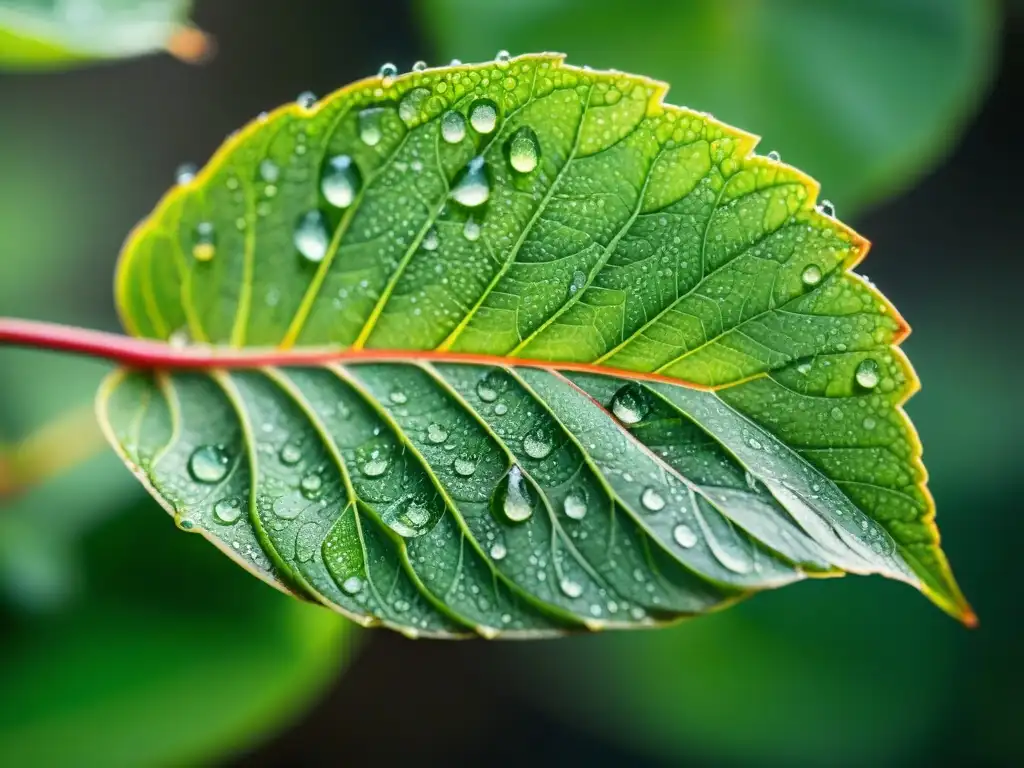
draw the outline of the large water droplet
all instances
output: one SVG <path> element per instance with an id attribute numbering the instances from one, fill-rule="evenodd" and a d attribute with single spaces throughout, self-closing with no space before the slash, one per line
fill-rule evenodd
<path id="1" fill-rule="evenodd" d="M 818 211 L 831 218 L 835 218 L 836 212 L 835 206 L 830 200 L 822 200 L 818 207 Z"/>
<path id="2" fill-rule="evenodd" d="M 409 91 L 402 99 L 399 104 L 398 110 L 399 116 L 407 126 L 412 126 L 420 117 L 423 104 L 430 97 L 430 91 L 426 88 L 418 87 Z"/>
<path id="3" fill-rule="evenodd" d="M 818 284 L 823 276 L 821 270 L 815 263 L 810 265 L 806 266 L 801 275 L 802 282 L 807 286 L 814 286 Z"/>
<path id="4" fill-rule="evenodd" d="M 773 150 L 768 153 L 767 158 L 775 162 L 781 161 L 781 154 L 777 151 Z"/>
<path id="5" fill-rule="evenodd" d="M 542 459 L 548 456 L 553 450 L 553 442 L 550 437 L 545 431 L 538 429 L 526 435 L 523 441 L 523 447 L 526 454 L 532 458 L 537 459 Z"/>
<path id="6" fill-rule="evenodd" d="M 495 60 L 499 65 L 508 64 L 510 60 L 510 55 L 509 51 L 503 49 L 498 51 L 495 57 Z"/>
<path id="7" fill-rule="evenodd" d="M 580 520 L 584 518 L 587 512 L 587 504 L 584 495 L 574 492 L 565 497 L 563 507 L 566 515 L 573 520 Z"/>
<path id="8" fill-rule="evenodd" d="M 444 141 L 450 144 L 456 144 L 460 142 L 465 138 L 466 132 L 466 128 L 465 119 L 461 113 L 453 110 L 444 113 L 441 120 L 441 134 Z"/>
<path id="9" fill-rule="evenodd" d="M 273 184 L 277 182 L 280 176 L 280 167 L 272 160 L 268 158 L 260 162 L 258 170 L 260 178 L 265 182 L 269 184 Z"/>
<path id="10" fill-rule="evenodd" d="M 497 125 L 498 115 L 497 105 L 489 99 L 481 99 L 474 102 L 469 109 L 469 120 L 474 130 L 481 134 L 489 134 L 494 131 Z"/>
<path id="11" fill-rule="evenodd" d="M 242 506 L 238 499 L 232 498 L 226 498 L 216 502 L 213 509 L 216 521 L 225 525 L 231 525 L 238 521 L 242 512 Z"/>
<path id="12" fill-rule="evenodd" d="M 389 395 L 389 399 L 392 404 L 402 405 L 408 402 L 408 396 L 402 390 L 393 390 Z"/>
<path id="13" fill-rule="evenodd" d="M 197 261 L 206 262 L 212 260 L 216 252 L 216 236 L 214 226 L 212 222 L 204 221 L 196 225 L 193 241 L 192 255 Z"/>
<path id="14" fill-rule="evenodd" d="M 302 478 L 300 482 L 300 488 L 304 496 L 311 499 L 315 498 L 322 487 L 323 482 L 322 477 L 318 474 L 312 473 Z"/>
<path id="15" fill-rule="evenodd" d="M 448 432 L 440 423 L 431 423 L 427 428 L 426 434 L 428 441 L 434 444 L 441 444 L 448 438 Z"/>
<path id="16" fill-rule="evenodd" d="M 586 285 L 587 279 L 587 275 L 582 271 L 578 270 L 574 272 L 569 288 L 570 295 L 574 295 Z"/>
<path id="17" fill-rule="evenodd" d="M 482 156 L 477 156 L 471 160 L 455 179 L 450 193 L 452 198 L 461 205 L 471 208 L 478 207 L 486 203 L 489 198 L 491 185 L 487 164 Z"/>
<path id="18" fill-rule="evenodd" d="M 665 508 L 666 503 L 665 499 L 657 489 L 653 487 L 646 487 L 641 494 L 641 503 L 647 511 L 657 512 Z"/>
<path id="19" fill-rule="evenodd" d="M 188 469 L 190 474 L 195 481 L 206 484 L 213 484 L 222 481 L 228 473 L 230 458 L 223 448 L 216 446 L 208 445 L 197 448 L 191 455 L 188 462 Z"/>
<path id="20" fill-rule="evenodd" d="M 303 91 L 296 99 L 296 103 L 303 109 L 310 109 L 317 103 L 317 98 L 315 94 L 310 91 Z"/>
<path id="21" fill-rule="evenodd" d="M 322 213 L 318 209 L 307 213 L 300 217 L 296 225 L 294 233 L 294 243 L 296 248 L 303 257 L 311 262 L 317 263 L 323 260 L 327 252 L 330 240 L 325 219 Z"/>
<path id="22" fill-rule="evenodd" d="M 380 142 L 383 137 L 383 117 L 385 109 L 381 107 L 371 107 L 360 111 L 358 117 L 358 130 L 361 141 L 368 146 L 375 146 Z"/>
<path id="23" fill-rule="evenodd" d="M 406 538 L 414 538 L 429 532 L 429 524 L 431 520 L 430 512 L 427 506 L 419 500 L 407 500 L 389 509 L 383 516 L 383 521 L 400 535 Z"/>
<path id="24" fill-rule="evenodd" d="M 857 384 L 866 389 L 873 389 L 879 384 L 880 378 L 880 372 L 878 363 L 873 359 L 868 358 L 861 361 L 856 368 L 855 377 Z"/>
<path id="25" fill-rule="evenodd" d="M 321 179 L 321 189 L 326 200 L 333 206 L 340 209 L 345 209 L 352 205 L 362 185 L 361 173 L 351 157 L 347 155 L 338 155 L 329 159 L 325 164 Z"/>
<path id="26" fill-rule="evenodd" d="M 360 592 L 363 587 L 363 580 L 356 576 L 352 576 L 344 580 L 341 586 L 344 592 L 350 595 L 354 595 Z"/>
<path id="27" fill-rule="evenodd" d="M 673 538 L 680 547 L 687 549 L 691 548 L 696 544 L 698 539 L 697 535 L 691 527 L 685 524 L 677 524 L 673 530 Z"/>
<path id="28" fill-rule="evenodd" d="M 498 396 L 498 392 L 492 383 L 491 376 L 487 375 L 479 381 L 476 388 L 477 394 L 481 400 L 488 403 L 497 400 Z"/>
<path id="29" fill-rule="evenodd" d="M 281 449 L 279 453 L 279 458 L 282 464 L 289 466 L 293 466 L 301 460 L 302 456 L 302 450 L 296 443 L 286 443 Z"/>
<path id="30" fill-rule="evenodd" d="M 467 477 L 471 476 L 475 473 L 477 465 L 476 460 L 471 457 L 462 456 L 455 459 L 452 466 L 456 474 L 463 477 Z"/>
<path id="31" fill-rule="evenodd" d="M 418 60 L 412 64 L 412 71 L 417 72 L 421 72 L 427 70 L 427 63 L 422 60 Z"/>
<path id="32" fill-rule="evenodd" d="M 474 218 L 468 218 L 465 223 L 463 230 L 463 235 L 465 239 L 471 242 L 478 240 L 481 234 L 481 226 Z"/>
<path id="33" fill-rule="evenodd" d="M 501 560 L 505 558 L 507 554 L 507 549 L 504 544 L 496 543 L 490 547 L 490 556 L 495 560 Z"/>
<path id="34" fill-rule="evenodd" d="M 369 477 L 378 477 L 386 471 L 389 463 L 386 457 L 378 455 L 372 455 L 360 468 L 363 474 Z"/>
<path id="35" fill-rule="evenodd" d="M 439 236 L 436 228 L 431 228 L 426 234 L 423 239 L 422 244 L 423 249 L 429 251 L 435 251 L 439 246 Z"/>
<path id="36" fill-rule="evenodd" d="M 525 126 L 518 129 L 510 138 L 506 144 L 506 151 L 510 165 L 516 171 L 524 174 L 532 172 L 537 166 L 540 158 L 540 146 L 539 141 L 535 133 L 531 128 Z"/>
<path id="37" fill-rule="evenodd" d="M 629 425 L 638 423 L 646 416 L 649 409 L 645 399 L 637 386 L 633 384 L 628 384 L 617 391 L 613 397 L 611 404 L 611 409 L 616 418 L 624 424 Z"/>
<path id="38" fill-rule="evenodd" d="M 499 489 L 500 509 L 508 520 L 515 523 L 523 522 L 529 519 L 533 513 L 533 504 L 526 481 L 519 466 L 513 465 Z"/>
<path id="39" fill-rule="evenodd" d="M 184 163 L 179 165 L 175 172 L 175 179 L 177 184 L 182 185 L 191 182 L 195 177 L 198 169 L 194 163 Z"/>
<path id="40" fill-rule="evenodd" d="M 580 584 L 567 578 L 562 578 L 559 584 L 561 591 L 568 597 L 574 599 L 579 597 L 582 595 L 583 589 Z"/>
<path id="41" fill-rule="evenodd" d="M 398 72 L 397 66 L 390 62 L 386 62 L 381 66 L 378 72 L 379 77 L 381 77 L 383 87 L 389 87 L 393 81 Z"/>

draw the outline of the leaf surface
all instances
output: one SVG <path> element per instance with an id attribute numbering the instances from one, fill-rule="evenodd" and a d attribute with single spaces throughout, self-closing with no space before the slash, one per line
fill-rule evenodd
<path id="1" fill-rule="evenodd" d="M 193 0 L 14 0 L 0 0 L 0 66 L 21 69 L 65 67 L 91 61 L 132 57 L 167 49 L 184 60 L 194 60 L 203 57 L 208 44 L 203 33 L 188 26 L 188 16 Z"/>
<path id="2" fill-rule="evenodd" d="M 850 271 L 868 244 L 816 205 L 817 185 L 799 171 L 754 153 L 755 138 L 694 111 L 665 105 L 663 84 L 642 78 L 570 67 L 554 54 L 370 78 L 322 100 L 289 105 L 255 122 L 231 140 L 199 175 L 176 188 L 130 238 L 120 263 L 116 294 L 127 329 L 136 335 L 223 350 L 258 347 L 269 367 L 115 374 L 100 392 L 101 415 L 121 456 L 186 529 L 200 532 L 271 584 L 339 609 L 365 624 L 381 623 L 413 635 L 540 636 L 585 628 L 646 626 L 719 608 L 749 594 L 820 574 L 877 573 L 916 585 L 952 614 L 971 619 L 938 545 L 917 437 L 900 407 L 918 384 L 898 345 L 909 328 L 876 290 Z"/>

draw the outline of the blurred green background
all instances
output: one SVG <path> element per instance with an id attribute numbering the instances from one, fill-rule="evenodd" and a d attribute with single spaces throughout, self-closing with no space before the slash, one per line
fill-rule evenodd
<path id="1" fill-rule="evenodd" d="M 1023 366 L 1017 305 L 1023 274 L 1018 110 L 1024 72 L 1024 16 L 1019 5 L 973 0 L 506 0 L 198 1 L 194 19 L 219 40 L 218 56 L 197 68 L 161 55 L 58 72 L 0 72 L 0 313 L 116 330 L 109 283 L 120 242 L 169 185 L 178 163 L 205 160 L 227 134 L 259 112 L 309 89 L 321 94 L 377 70 L 381 63 L 486 59 L 498 50 L 565 50 L 573 63 L 638 71 L 672 83 L 670 98 L 765 136 L 763 146 L 819 178 L 841 215 L 876 244 L 862 268 L 916 328 L 905 346 L 924 384 L 907 408 L 921 433 L 947 552 L 982 621 L 979 630 L 966 631 L 902 585 L 856 577 L 797 585 L 669 630 L 521 644 L 411 642 L 385 632 L 357 633 L 336 615 L 287 599 L 243 573 L 199 538 L 183 534 L 143 493 L 108 452 L 0 507 L 0 765 L 328 765 L 363 760 L 377 764 L 823 766 L 1021 765 L 1024 749 L 1016 730 L 1024 720 L 1020 591 L 1011 570 L 1024 536 L 1018 459 L 1024 448 L 1024 423 L 1016 398 Z M 15 443 L 67 411 L 87 406 L 105 369 L 100 363 L 3 348 L 0 352 L 0 443 Z"/>

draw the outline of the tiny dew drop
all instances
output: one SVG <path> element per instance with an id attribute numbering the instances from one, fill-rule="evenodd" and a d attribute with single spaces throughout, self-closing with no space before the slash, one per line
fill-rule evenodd
<path id="1" fill-rule="evenodd" d="M 193 257 L 198 261 L 203 262 L 208 262 L 212 260 L 216 251 L 216 238 L 214 226 L 212 222 L 205 221 L 198 224 L 195 229 L 192 253 Z"/>
<path id="2" fill-rule="evenodd" d="M 463 235 L 467 241 L 473 242 L 479 239 L 481 232 L 481 225 L 471 217 L 465 223 L 463 230 Z"/>
<path id="3" fill-rule="evenodd" d="M 423 239 L 422 244 L 423 249 L 429 251 L 435 251 L 439 246 L 439 237 L 436 228 L 431 228 L 426 234 Z"/>
<path id="4" fill-rule="evenodd" d="M 664 498 L 656 488 L 648 487 L 643 490 L 641 497 L 641 503 L 646 510 L 653 512 L 657 512 L 665 508 L 666 502 Z"/>
<path id="5" fill-rule="evenodd" d="M 458 203 L 468 208 L 478 207 L 487 202 L 490 196 L 491 182 L 489 176 L 489 171 L 483 156 L 476 156 L 459 173 L 454 182 L 450 193 L 452 198 Z"/>
<path id="6" fill-rule="evenodd" d="M 508 520 L 514 523 L 519 523 L 527 520 L 533 515 L 533 503 L 522 471 L 518 465 L 513 465 L 499 488 L 500 510 Z"/>
<path id="7" fill-rule="evenodd" d="M 687 524 L 677 524 L 673 530 L 673 539 L 679 546 L 685 549 L 692 548 L 697 542 L 697 535 Z"/>
<path id="8" fill-rule="evenodd" d="M 433 444 L 442 444 L 448 437 L 448 431 L 441 425 L 435 422 L 428 425 L 426 434 L 428 441 Z"/>
<path id="9" fill-rule="evenodd" d="M 507 64 L 510 60 L 511 57 L 509 51 L 503 49 L 498 51 L 495 57 L 495 61 L 500 64 Z"/>
<path id="10" fill-rule="evenodd" d="M 835 218 L 836 212 L 835 206 L 830 200 L 822 200 L 818 206 L 818 210 L 823 214 L 831 218 Z"/>
<path id="11" fill-rule="evenodd" d="M 768 153 L 767 157 L 771 160 L 775 162 L 781 161 L 781 154 L 777 151 L 773 150 Z"/>
<path id="12" fill-rule="evenodd" d="M 336 208 L 345 209 L 352 205 L 362 185 L 362 178 L 359 170 L 351 157 L 347 155 L 338 155 L 328 159 L 324 167 L 321 178 L 321 190 L 328 203 Z"/>
<path id="13" fill-rule="evenodd" d="M 388 458 L 377 455 L 372 455 L 370 459 L 361 466 L 362 473 L 368 477 L 379 477 L 388 469 Z"/>
<path id="14" fill-rule="evenodd" d="M 430 92 L 427 88 L 417 87 L 408 92 L 402 99 L 399 104 L 398 110 L 399 116 L 406 125 L 411 126 L 420 118 L 423 104 L 430 97 Z"/>
<path id="15" fill-rule="evenodd" d="M 214 515 L 217 522 L 226 525 L 231 525 L 238 521 L 241 515 L 242 507 L 238 499 L 230 498 L 226 498 L 216 502 L 214 506 Z"/>
<path id="16" fill-rule="evenodd" d="M 475 473 L 477 465 L 475 459 L 465 456 L 461 456 L 456 458 L 452 466 L 456 474 L 462 477 L 470 477 Z"/>
<path id="17" fill-rule="evenodd" d="M 648 407 L 638 387 L 633 384 L 628 384 L 617 391 L 613 397 L 611 405 L 612 412 L 623 424 L 630 425 L 638 423 L 647 415 Z"/>
<path id="18" fill-rule="evenodd" d="M 394 404 L 401 405 L 407 403 L 408 399 L 407 395 L 403 391 L 399 390 L 393 390 L 389 395 L 389 400 Z"/>
<path id="19" fill-rule="evenodd" d="M 302 456 L 302 451 L 300 447 L 294 443 L 286 443 L 281 449 L 279 453 L 279 458 L 282 464 L 289 466 L 293 466 L 301 460 Z"/>
<path id="20" fill-rule="evenodd" d="M 390 86 L 398 72 L 397 66 L 390 62 L 387 62 L 381 66 L 378 72 L 378 76 L 382 79 L 382 85 L 386 87 Z"/>
<path id="21" fill-rule="evenodd" d="M 177 184 L 181 185 L 189 183 L 195 178 L 197 171 L 197 166 L 193 163 L 184 163 L 179 165 L 175 172 L 175 179 Z"/>
<path id="22" fill-rule="evenodd" d="M 818 284 L 822 277 L 822 273 L 819 267 L 815 264 L 811 264 L 806 266 L 801 275 L 802 282 L 807 286 L 814 286 Z"/>
<path id="23" fill-rule="evenodd" d="M 579 597 L 582 595 L 583 589 L 580 584 L 567 578 L 563 578 L 559 585 L 562 592 L 568 597 L 574 599 Z"/>
<path id="24" fill-rule="evenodd" d="M 417 72 L 421 72 L 427 70 L 427 63 L 422 60 L 418 60 L 412 64 L 412 71 Z"/>
<path id="25" fill-rule="evenodd" d="M 317 103 L 317 98 L 315 94 L 310 91 L 304 91 L 297 97 L 296 102 L 303 109 L 310 109 Z"/>
<path id="26" fill-rule="evenodd" d="M 482 401 L 490 403 L 498 399 L 498 393 L 491 382 L 490 376 L 486 376 L 478 382 L 476 389 L 477 394 Z"/>
<path id="27" fill-rule="evenodd" d="M 313 498 L 317 495 L 321 488 L 323 483 L 321 476 L 314 473 L 305 476 L 300 482 L 300 488 L 304 496 L 308 498 Z"/>
<path id="28" fill-rule="evenodd" d="M 495 560 L 501 560 L 505 558 L 507 554 L 506 546 L 500 543 L 494 543 L 490 549 L 490 556 Z"/>
<path id="29" fill-rule="evenodd" d="M 497 125 L 498 116 L 497 105 L 489 99 L 481 99 L 474 102 L 469 109 L 469 120 L 474 130 L 481 134 L 489 134 L 493 132 Z"/>
<path id="30" fill-rule="evenodd" d="M 523 441 L 523 449 L 528 456 L 534 459 L 542 459 L 547 457 L 553 451 L 553 444 L 551 438 L 542 430 L 539 429 L 526 435 Z"/>
<path id="31" fill-rule="evenodd" d="M 379 107 L 371 107 L 360 111 L 358 117 L 358 129 L 360 140 L 367 146 L 375 146 L 383 139 L 383 116 L 386 109 Z"/>
<path id="32" fill-rule="evenodd" d="M 567 496 L 564 501 L 563 506 L 566 515 L 571 519 L 576 520 L 580 520 L 584 518 L 587 512 L 587 505 L 583 496 L 574 492 Z"/>
<path id="33" fill-rule="evenodd" d="M 524 126 L 517 130 L 506 143 L 506 153 L 511 167 L 518 173 L 527 174 L 536 169 L 540 156 L 540 146 L 539 141 L 535 133 L 531 128 Z"/>
<path id="34" fill-rule="evenodd" d="M 363 581 L 359 577 L 353 576 L 344 580 L 341 586 L 342 586 L 343 591 L 350 595 L 354 595 L 360 592 L 363 587 Z"/>
<path id="35" fill-rule="evenodd" d="M 230 461 L 229 457 L 222 447 L 208 445 L 197 448 L 191 455 L 188 462 L 188 469 L 191 476 L 195 481 L 205 484 L 213 484 L 222 481 L 227 475 Z"/>
<path id="36" fill-rule="evenodd" d="M 581 271 L 576 271 L 573 275 L 569 288 L 570 295 L 574 295 L 585 286 L 587 279 L 587 275 Z"/>
<path id="37" fill-rule="evenodd" d="M 268 158 L 260 162 L 258 170 L 260 178 L 265 182 L 271 184 L 276 183 L 280 176 L 280 167 L 272 160 Z"/>
<path id="38" fill-rule="evenodd" d="M 508 410 L 508 406 L 503 403 L 497 403 L 494 407 L 494 414 L 498 416 L 503 416 Z"/>
<path id="39" fill-rule="evenodd" d="M 319 210 L 315 210 L 302 215 L 297 222 L 294 233 L 294 244 L 299 253 L 308 261 L 318 263 L 323 260 L 327 252 L 329 240 L 325 218 Z"/>
<path id="40" fill-rule="evenodd" d="M 461 113 L 453 110 L 444 113 L 441 120 L 441 134 L 444 141 L 450 144 L 456 144 L 460 142 L 465 138 L 466 130 L 465 119 Z"/>
<path id="41" fill-rule="evenodd" d="M 858 365 L 855 372 L 855 378 L 858 385 L 866 389 L 873 389 L 879 384 L 880 378 L 880 372 L 878 364 L 875 360 L 869 358 L 861 361 Z"/>

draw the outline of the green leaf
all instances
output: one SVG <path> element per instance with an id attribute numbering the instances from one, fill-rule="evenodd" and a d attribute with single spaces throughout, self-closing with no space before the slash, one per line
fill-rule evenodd
<path id="1" fill-rule="evenodd" d="M 17 0 L 0 0 L 0 67 L 35 69 L 65 67 L 97 60 L 125 58 L 166 50 L 185 60 L 200 60 L 207 51 L 209 43 L 204 34 L 187 25 L 192 0 Z"/>
<path id="2" fill-rule="evenodd" d="M 939 548 L 917 437 L 901 407 L 918 383 L 898 345 L 909 329 L 879 292 L 850 271 L 868 244 L 816 205 L 817 184 L 793 168 L 753 153 L 755 138 L 699 113 L 663 104 L 665 85 L 644 78 L 568 67 L 559 55 L 547 54 L 363 80 L 320 102 L 292 104 L 256 121 L 230 141 L 200 174 L 173 190 L 128 241 L 117 278 L 118 302 L 127 328 L 135 335 L 218 349 L 260 347 L 229 369 L 115 374 L 100 393 L 100 414 L 120 455 L 185 529 L 200 532 L 260 577 L 284 590 L 318 600 L 366 624 L 382 623 L 410 634 L 539 636 L 586 628 L 647 626 L 715 609 L 755 592 L 816 575 L 877 573 L 913 584 L 954 615 L 973 621 Z"/>
<path id="3" fill-rule="evenodd" d="M 627 0 L 506 0 L 497 3 L 466 0 L 423 0 L 421 18 L 442 56 L 488 57 L 498 50 L 564 50 L 577 60 L 643 72 L 675 84 L 685 104 L 710 112 L 731 124 L 754 128 L 787 161 L 811 170 L 843 212 L 906 188 L 951 148 L 986 92 L 998 46 L 999 9 L 991 0 L 860 0 L 748 2 L 693 0 L 668 4 Z"/>

